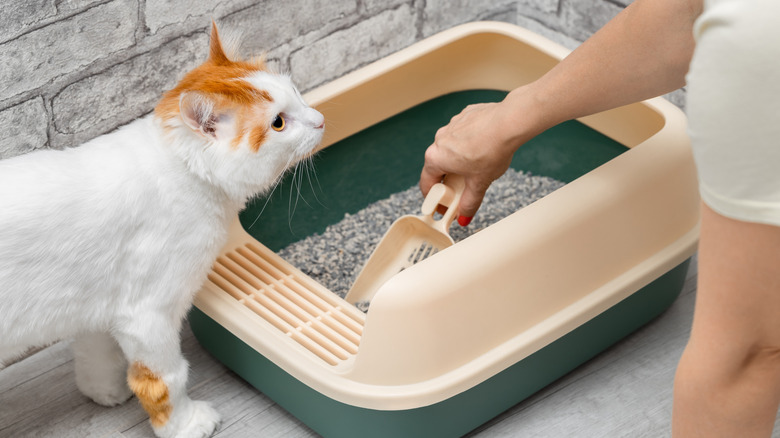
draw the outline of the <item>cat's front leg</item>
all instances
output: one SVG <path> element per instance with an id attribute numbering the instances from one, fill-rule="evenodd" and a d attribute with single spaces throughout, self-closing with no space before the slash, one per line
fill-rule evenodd
<path id="1" fill-rule="evenodd" d="M 115 340 L 107 333 L 92 333 L 82 335 L 76 338 L 71 346 L 74 355 L 76 382 L 79 389 L 82 393 L 100 405 L 109 406 L 114 406 L 124 402 L 132 396 L 132 392 L 128 386 L 126 378 L 127 370 L 127 361 L 124 354 Z"/>
<path id="2" fill-rule="evenodd" d="M 142 406 L 149 416 L 152 427 L 156 435 L 161 438 L 200 438 L 210 436 L 219 424 L 220 416 L 207 402 L 191 400 L 186 393 L 188 366 L 180 351 L 178 325 L 175 326 L 163 318 L 153 323 L 146 321 L 134 330 L 115 334 L 129 362 L 127 381 L 130 388 L 138 398 Z"/>

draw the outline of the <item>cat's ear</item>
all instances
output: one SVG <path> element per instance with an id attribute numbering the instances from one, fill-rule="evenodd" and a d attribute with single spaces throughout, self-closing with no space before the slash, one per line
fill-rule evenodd
<path id="1" fill-rule="evenodd" d="M 186 125 L 195 131 L 214 140 L 221 140 L 233 135 L 232 124 L 232 115 L 230 111 L 218 107 L 214 101 L 206 95 L 196 92 L 185 92 L 180 96 L 179 107 L 181 116 Z"/>
<path id="2" fill-rule="evenodd" d="M 228 65 L 232 62 L 226 54 L 221 41 L 216 23 L 212 20 L 212 26 L 210 38 L 210 50 L 209 61 L 217 65 Z"/>

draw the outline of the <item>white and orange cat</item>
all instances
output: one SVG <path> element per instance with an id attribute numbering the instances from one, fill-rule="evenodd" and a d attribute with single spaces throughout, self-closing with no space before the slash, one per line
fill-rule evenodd
<path id="1" fill-rule="evenodd" d="M 248 199 L 271 188 L 288 168 L 313 152 L 323 136 L 324 116 L 307 105 L 288 77 L 270 72 L 262 61 L 232 60 L 221 44 L 215 24 L 212 28 L 209 59 L 163 96 L 154 113 L 78 147 L 62 151 L 46 150 L 0 161 L 0 364 L 32 346 L 72 337 L 77 385 L 84 394 L 103 406 L 122 403 L 135 393 L 149 417 L 156 436 L 162 437 L 208 437 L 219 423 L 219 414 L 205 402 L 191 400 L 186 393 L 188 366 L 180 351 L 179 334 L 182 321 L 224 241 L 228 226 Z"/>

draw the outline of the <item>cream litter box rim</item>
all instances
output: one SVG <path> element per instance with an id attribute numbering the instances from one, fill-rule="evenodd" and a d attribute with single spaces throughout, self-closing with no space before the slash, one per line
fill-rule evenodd
<path id="1" fill-rule="evenodd" d="M 256 241 L 235 221 L 221 259 L 230 264 L 227 254 L 250 245 L 270 260 L 269 267 L 298 282 L 284 291 L 309 288 L 322 314 L 313 322 L 287 332 L 241 303 L 211 276 L 195 299 L 195 306 L 290 375 L 324 395 L 339 402 L 370 409 L 393 410 L 413 409 L 446 400 L 488 379 L 592 319 L 693 255 L 698 241 L 698 196 L 696 176 L 685 130 L 685 118 L 681 111 L 663 99 L 657 98 L 580 119 L 582 123 L 627 146 L 630 150 L 494 225 L 396 275 L 378 290 L 367 315 L 336 296 L 323 298 L 327 290 Z M 329 120 L 338 120 L 329 126 L 322 148 L 428 99 L 459 90 L 485 88 L 509 90 L 538 78 L 570 51 L 532 32 L 507 23 L 479 22 L 454 27 L 307 93 L 304 97 Z M 340 358 L 294 337 L 319 326 L 340 345 L 358 334 L 358 345 L 338 347 Z M 473 254 L 494 254 L 495 260 L 474 260 Z M 455 341 L 456 349 L 438 343 L 436 337 Z M 359 105 L 368 96 L 384 105 Z M 520 279 L 527 289 L 517 292 L 513 287 Z M 562 260 L 565 266 L 550 266 L 552 259 Z M 546 272 L 545 267 L 566 272 Z M 499 309 L 490 302 L 503 302 Z M 455 53 L 467 63 L 452 58 Z"/>

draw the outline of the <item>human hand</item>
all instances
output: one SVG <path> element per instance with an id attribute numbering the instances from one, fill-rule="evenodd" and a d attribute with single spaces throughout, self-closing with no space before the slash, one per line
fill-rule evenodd
<path id="1" fill-rule="evenodd" d="M 518 135 L 520 123 L 512 118 L 512 113 L 506 106 L 505 102 L 470 105 L 451 119 L 450 123 L 437 131 L 434 142 L 425 152 L 425 162 L 420 179 L 420 189 L 425 197 L 433 185 L 441 181 L 446 174 L 458 174 L 464 177 L 466 185 L 460 201 L 458 223 L 466 227 L 476 213 L 490 184 L 507 170 L 515 151 L 523 141 L 522 135 Z"/>

